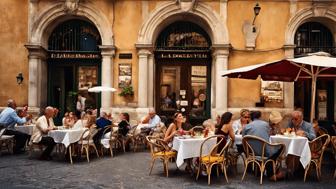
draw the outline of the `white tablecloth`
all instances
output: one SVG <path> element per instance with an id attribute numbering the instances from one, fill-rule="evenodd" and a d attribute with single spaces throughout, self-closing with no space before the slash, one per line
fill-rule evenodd
<path id="1" fill-rule="evenodd" d="M 304 168 L 308 165 L 311 159 L 311 152 L 309 146 L 308 139 L 305 137 L 296 136 L 294 137 L 290 137 L 279 135 L 275 135 L 277 136 L 271 136 L 270 138 L 270 142 L 273 143 L 281 143 L 285 144 L 286 148 L 286 155 L 291 154 L 291 155 L 295 155 L 300 157 L 300 161 Z"/>
<path id="2" fill-rule="evenodd" d="M 15 126 L 15 130 L 26 134 L 31 135 L 33 134 L 33 129 L 35 125 L 26 125 L 22 126 Z"/>
<path id="3" fill-rule="evenodd" d="M 110 136 L 111 132 L 107 132 L 109 133 L 104 134 L 101 139 L 100 141 L 101 143 L 104 147 L 105 148 L 110 148 Z M 118 127 L 113 127 L 112 130 L 113 128 L 113 132 L 117 132 L 118 131 Z"/>
<path id="4" fill-rule="evenodd" d="M 207 138 L 194 138 L 182 139 L 178 137 L 174 137 L 173 142 L 173 146 L 172 148 L 177 151 L 177 156 L 176 163 L 178 167 L 182 166 L 184 162 L 184 159 L 192 158 L 201 156 L 200 155 L 200 149 L 202 142 Z M 201 155 L 208 155 L 210 152 L 212 148 L 216 143 L 216 138 L 212 138 L 214 139 L 211 139 L 203 145 L 203 154 Z"/>
<path id="5" fill-rule="evenodd" d="M 74 130 L 70 129 L 66 129 L 62 130 L 53 130 L 48 132 L 48 136 L 52 137 L 54 139 L 55 143 L 60 143 L 64 144 L 65 147 L 67 147 L 71 144 L 76 142 L 79 141 L 81 136 L 85 130 L 86 129 L 78 129 Z"/>

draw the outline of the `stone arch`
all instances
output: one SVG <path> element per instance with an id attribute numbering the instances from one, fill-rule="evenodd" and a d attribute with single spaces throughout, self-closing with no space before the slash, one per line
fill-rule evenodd
<path id="1" fill-rule="evenodd" d="M 285 35 L 285 44 L 288 45 L 294 45 L 294 37 L 297 30 L 303 23 L 313 21 L 319 22 L 323 24 L 327 27 L 334 33 L 336 33 L 336 26 L 332 26 L 336 23 L 336 11 L 328 8 L 329 7 L 312 7 L 310 8 L 303 9 L 299 11 L 290 19 Z M 330 23 L 331 20 L 334 23 Z"/>
<path id="2" fill-rule="evenodd" d="M 112 27 L 105 15 L 95 8 L 86 4 L 80 4 L 77 11 L 75 15 L 68 15 L 64 10 L 64 3 L 57 3 L 39 14 L 38 18 L 34 22 L 32 25 L 32 29 L 29 41 L 30 44 L 38 44 L 44 47 L 47 47 L 48 38 L 53 29 L 60 23 L 66 20 L 74 18 L 81 18 L 89 21 L 93 23 L 97 28 L 101 36 L 102 41 L 102 45 L 114 45 Z"/>
<path id="3" fill-rule="evenodd" d="M 211 8 L 202 3 L 198 3 L 195 9 L 191 11 L 187 12 L 184 11 L 178 6 L 173 2 L 164 4 L 155 10 L 143 24 L 139 32 L 137 44 L 149 45 L 153 45 L 157 37 L 162 30 L 168 25 L 178 20 L 190 21 L 195 23 L 201 26 L 209 35 L 212 41 L 212 44 L 229 44 L 229 40 L 228 31 L 226 24 L 226 22 L 220 19 L 219 15 L 214 12 Z"/>

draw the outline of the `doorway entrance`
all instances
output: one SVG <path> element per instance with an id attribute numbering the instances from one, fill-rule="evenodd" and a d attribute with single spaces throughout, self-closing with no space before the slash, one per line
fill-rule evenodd
<path id="1" fill-rule="evenodd" d="M 296 48 L 294 49 L 295 57 L 305 56 L 310 53 L 321 51 L 327 52 L 331 54 L 332 56 L 336 56 L 336 54 L 333 35 L 329 28 L 320 23 L 316 22 L 308 22 L 301 25 L 298 29 L 295 34 L 295 40 Z M 316 100 L 315 113 L 315 118 L 319 121 L 319 125 L 331 130 L 331 126 L 336 119 L 335 106 L 336 108 L 335 88 L 336 84 L 336 80 L 328 80 L 318 79 L 317 84 L 316 96 Z M 311 81 L 299 81 L 295 83 L 295 99 L 295 107 L 303 109 L 305 120 L 310 120 L 311 98 Z"/>
<path id="2" fill-rule="evenodd" d="M 85 101 L 85 109 L 90 108 L 94 109 L 100 107 L 100 99 L 98 95 L 94 93 L 88 93 L 88 88 L 95 86 L 100 85 L 101 81 L 101 57 L 98 45 L 101 45 L 101 39 L 98 31 L 92 23 L 77 19 L 73 19 L 65 22 L 56 27 L 49 37 L 48 46 L 48 50 L 49 56 L 47 61 L 48 63 L 48 105 L 59 108 L 60 112 L 58 119 L 56 119 L 57 124 L 62 124 L 61 119 L 65 113 L 70 111 L 75 112 L 77 96 L 80 95 L 84 97 Z"/>
<path id="3" fill-rule="evenodd" d="M 155 107 L 160 116 L 164 116 L 171 120 L 173 114 L 178 111 L 182 112 L 186 116 L 186 121 L 193 125 L 201 125 L 205 119 L 210 118 L 210 100 L 211 74 L 211 61 L 210 50 L 211 42 L 209 37 L 203 29 L 194 23 L 188 22 L 177 22 L 170 25 L 160 34 L 156 44 L 155 56 L 156 68 L 156 91 Z"/>

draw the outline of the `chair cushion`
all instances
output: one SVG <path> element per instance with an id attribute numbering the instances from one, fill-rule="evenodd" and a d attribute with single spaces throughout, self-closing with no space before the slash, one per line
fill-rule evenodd
<path id="1" fill-rule="evenodd" d="M 176 155 L 176 152 L 174 151 L 162 151 L 154 153 L 155 156 L 172 156 Z"/>
<path id="2" fill-rule="evenodd" d="M 223 156 L 203 156 L 202 158 L 202 162 L 207 163 L 222 162 L 224 160 Z"/>

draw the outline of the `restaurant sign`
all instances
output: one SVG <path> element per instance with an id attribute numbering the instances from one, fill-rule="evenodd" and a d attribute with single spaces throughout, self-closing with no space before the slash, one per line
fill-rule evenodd
<path id="1" fill-rule="evenodd" d="M 184 53 L 179 53 L 163 52 L 159 52 L 161 53 L 157 53 L 156 58 L 167 59 L 173 59 L 177 58 L 182 59 L 207 59 L 209 58 L 209 54 L 204 52 L 200 52 Z"/>
<path id="2" fill-rule="evenodd" d="M 50 53 L 50 58 L 55 59 L 98 59 L 102 57 L 98 54 L 92 53 L 71 53 L 55 52 L 57 53 L 54 52 Z"/>

